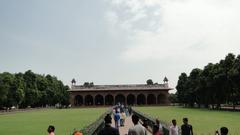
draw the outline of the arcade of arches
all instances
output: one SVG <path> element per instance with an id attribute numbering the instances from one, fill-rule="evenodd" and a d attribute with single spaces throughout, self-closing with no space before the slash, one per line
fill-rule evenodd
<path id="1" fill-rule="evenodd" d="M 73 101 L 69 101 L 75 106 L 86 106 L 97 105 L 95 106 L 102 105 L 113 105 L 118 103 L 130 105 L 161 105 L 168 104 L 168 93 L 147 93 L 149 94 L 143 93 L 133 93 L 135 94 L 130 93 L 126 94 L 127 93 L 121 94 L 122 93 L 114 94 L 111 93 L 105 94 L 100 93 L 90 94 L 85 93 L 87 94 L 74 93 L 76 94 L 71 94 L 71 100 Z"/>

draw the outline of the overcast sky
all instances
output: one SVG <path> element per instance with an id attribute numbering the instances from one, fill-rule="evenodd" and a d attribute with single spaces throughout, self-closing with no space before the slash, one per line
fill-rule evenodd
<path id="1" fill-rule="evenodd" d="M 34 72 L 42 74 L 50 74 L 56 76 L 65 83 L 69 85 L 72 78 L 75 78 L 78 84 L 82 84 L 86 81 L 90 81 L 96 84 L 125 84 L 146 83 L 146 80 L 150 78 L 155 82 L 162 83 L 164 77 L 167 76 L 171 87 L 175 87 L 176 83 L 181 72 L 189 73 L 194 67 L 202 68 L 210 62 L 216 63 L 230 52 L 240 54 L 240 0 L 64 0 L 0 0 L 0 72 L 24 72 L 30 69 Z"/>

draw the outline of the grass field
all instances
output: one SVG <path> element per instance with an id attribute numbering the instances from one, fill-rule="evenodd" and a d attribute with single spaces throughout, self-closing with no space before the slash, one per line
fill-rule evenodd
<path id="1" fill-rule="evenodd" d="M 47 135 L 47 127 L 51 124 L 55 126 L 56 130 L 56 135 L 69 135 L 71 131 L 72 132 L 74 128 L 79 129 L 89 124 L 94 121 L 102 114 L 106 111 L 106 108 L 85 108 L 81 109 L 52 109 L 40 110 L 25 112 L 17 112 L 13 114 L 4 114 L 0 115 L 0 135 Z"/>
<path id="2" fill-rule="evenodd" d="M 136 107 L 135 109 L 140 111 L 146 114 L 148 114 L 154 117 L 156 117 L 166 122 L 170 123 L 173 118 L 177 120 L 179 128 L 182 123 L 182 118 L 185 117 L 189 118 L 189 122 L 193 127 L 193 131 L 196 133 L 193 135 L 203 135 L 201 134 L 208 135 L 213 135 L 216 130 L 223 126 L 229 127 L 230 132 L 228 132 L 232 135 L 240 135 L 240 112 L 235 112 L 219 111 L 215 111 L 204 109 L 192 109 L 176 107 Z"/>

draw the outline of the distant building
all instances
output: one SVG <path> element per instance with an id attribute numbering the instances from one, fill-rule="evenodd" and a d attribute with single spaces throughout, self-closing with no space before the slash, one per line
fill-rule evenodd
<path id="1" fill-rule="evenodd" d="M 119 85 L 96 85 L 90 86 L 78 85 L 72 84 L 70 91 L 69 89 L 70 95 L 70 103 L 74 106 L 89 106 L 96 105 L 94 106 L 103 105 L 113 105 L 119 103 L 129 105 L 166 105 L 170 104 L 168 99 L 169 95 L 168 91 L 173 89 L 169 87 L 167 82 L 163 83 L 165 84 L 155 84 L 151 85 L 143 84 Z"/>

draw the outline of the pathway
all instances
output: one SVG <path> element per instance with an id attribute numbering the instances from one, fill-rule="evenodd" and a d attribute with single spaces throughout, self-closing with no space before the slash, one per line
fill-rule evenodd
<path id="1" fill-rule="evenodd" d="M 130 115 L 129 118 L 128 116 L 125 120 L 125 124 L 124 127 L 120 127 L 119 129 L 120 135 L 127 135 L 128 133 L 128 129 L 134 126 L 132 122 Z M 113 119 L 112 123 L 112 127 L 115 127 L 115 123 Z M 152 135 L 151 134 L 148 130 L 147 133 L 148 135 Z"/>

